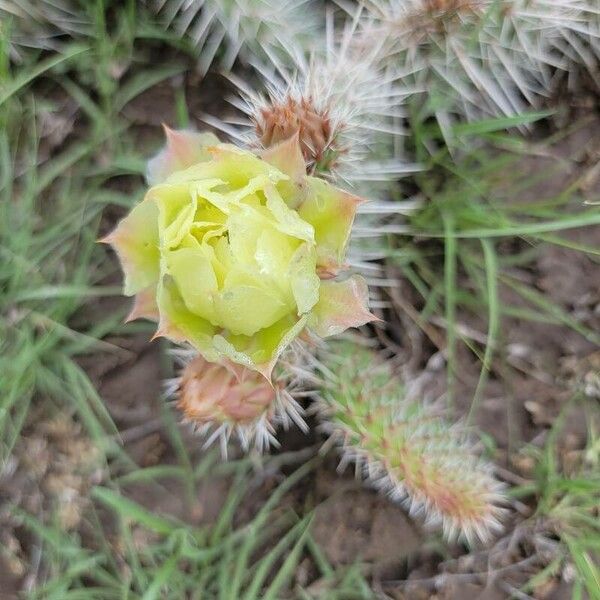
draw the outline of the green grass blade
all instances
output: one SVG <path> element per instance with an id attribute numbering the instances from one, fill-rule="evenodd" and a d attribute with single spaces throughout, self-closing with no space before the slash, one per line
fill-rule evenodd
<path id="1" fill-rule="evenodd" d="M 306 527 L 298 540 L 286 558 L 282 566 L 263 596 L 261 600 L 276 600 L 281 590 L 291 579 L 300 559 L 305 546 L 306 540 L 309 533 L 309 527 Z"/>
<path id="2" fill-rule="evenodd" d="M 175 573 L 178 565 L 179 556 L 176 554 L 172 556 L 161 566 L 152 582 L 143 595 L 141 600 L 157 600 L 161 595 L 161 590 L 169 581 Z M 171 594 L 172 590 L 167 593 Z"/>
<path id="3" fill-rule="evenodd" d="M 157 533 L 165 535 L 172 534 L 179 526 L 174 520 L 159 516 L 147 510 L 137 503 L 121 495 L 114 491 L 104 487 L 95 487 L 92 491 L 92 497 L 98 500 L 102 503 L 115 511 L 121 518 L 130 520 L 140 524 Z"/>
<path id="4" fill-rule="evenodd" d="M 491 369 L 494 351 L 496 347 L 500 324 L 500 315 L 497 284 L 498 276 L 498 263 L 496 253 L 493 244 L 488 240 L 481 240 L 484 253 L 484 259 L 487 289 L 488 323 L 487 342 L 485 348 L 482 365 L 479 378 L 472 403 L 467 418 L 467 422 L 470 422 L 486 384 L 488 375 Z"/>
<path id="5" fill-rule="evenodd" d="M 58 65 L 90 50 L 86 47 L 74 47 L 64 50 L 59 56 L 55 55 L 43 60 L 33 68 L 22 72 L 4 89 L 0 91 L 0 107 L 10 98 L 16 94 L 22 89 L 41 75 Z"/>

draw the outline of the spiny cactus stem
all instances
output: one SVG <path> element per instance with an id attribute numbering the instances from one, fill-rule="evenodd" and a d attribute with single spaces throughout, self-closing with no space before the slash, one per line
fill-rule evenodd
<path id="1" fill-rule="evenodd" d="M 322 397 L 318 402 L 324 430 L 341 443 L 343 451 L 340 469 L 351 461 L 361 468 L 372 483 L 392 497 L 405 503 L 411 515 L 424 515 L 427 524 L 441 522 L 447 538 L 461 536 L 470 542 L 487 539 L 491 533 L 499 529 L 503 510 L 499 505 L 503 502 L 502 485 L 493 478 L 490 466 L 476 455 L 474 444 L 467 438 L 467 431 L 461 426 L 447 424 L 433 405 L 421 404 L 415 399 L 404 399 L 402 383 L 393 373 L 389 365 L 380 361 L 370 350 L 351 344 L 338 343 L 323 360 L 331 375 L 322 387 Z"/>

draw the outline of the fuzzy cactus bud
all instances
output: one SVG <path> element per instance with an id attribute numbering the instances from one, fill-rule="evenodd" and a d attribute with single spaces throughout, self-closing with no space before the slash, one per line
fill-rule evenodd
<path id="1" fill-rule="evenodd" d="M 298 133 L 301 150 L 310 172 L 327 173 L 335 169 L 336 158 L 345 150 L 336 134 L 338 129 L 344 127 L 342 123 L 337 123 L 337 128 L 333 129 L 328 107 L 319 107 L 311 97 L 298 99 L 288 96 L 285 100 L 262 107 L 254 118 L 257 137 L 263 147 L 268 149 Z"/>
<path id="2" fill-rule="evenodd" d="M 189 363 L 182 372 L 179 395 L 177 405 L 187 420 L 198 425 L 213 423 L 247 424 L 256 420 L 262 415 L 268 412 L 275 399 L 275 389 L 259 374 L 238 365 L 223 363 L 208 363 L 200 355 Z"/>
<path id="3" fill-rule="evenodd" d="M 324 44 L 314 44 L 309 55 L 305 52 L 293 53 L 288 61 L 278 61 L 273 64 L 255 64 L 267 83 L 263 90 L 235 76 L 230 77 L 241 95 L 235 105 L 246 114 L 246 119 L 224 120 L 209 117 L 207 122 L 251 147 L 269 148 L 297 133 L 308 172 L 367 194 L 370 198 L 389 188 L 389 184 L 411 171 L 419 170 L 420 166 L 406 163 L 402 156 L 393 157 L 399 146 L 396 136 L 403 135 L 404 100 L 416 91 L 405 84 L 404 75 L 398 69 L 381 69 L 384 36 L 371 36 L 372 30 L 360 16 L 361 11 L 342 25 L 335 19 L 335 10 L 327 10 L 325 16 Z"/>
<path id="4" fill-rule="evenodd" d="M 197 0 L 175 1 L 159 0 L 147 3 L 156 8 L 159 18 L 167 26 L 173 27 L 178 38 L 186 34 L 190 43 L 196 47 L 198 59 L 197 67 L 203 74 L 216 63 L 221 71 L 229 71 L 239 56 L 245 63 L 259 57 L 266 58 L 300 52 L 305 43 L 309 42 L 318 26 L 316 17 L 319 11 L 312 10 L 306 1 L 278 0 Z"/>
<path id="5" fill-rule="evenodd" d="M 334 342 L 324 360 L 324 382 L 319 403 L 324 429 L 343 445 L 345 460 L 356 461 L 375 485 L 406 505 L 412 515 L 424 514 L 427 524 L 441 523 L 447 539 L 464 538 L 470 543 L 476 540 L 487 540 L 493 532 L 500 529 L 502 486 L 493 476 L 491 466 L 477 455 L 463 427 L 449 425 L 431 408 L 417 400 L 405 397 L 402 382 L 394 376 L 389 365 L 379 360 L 374 352 L 356 344 Z"/>
<path id="6" fill-rule="evenodd" d="M 432 13 L 449 12 L 455 12 L 473 10 L 477 4 L 477 0 L 424 0 L 424 8 Z"/>
<path id="7" fill-rule="evenodd" d="M 149 179 L 153 184 L 145 197 L 104 241 L 114 245 L 125 273 L 125 294 L 137 296 L 130 319 L 142 316 L 159 320 L 157 336 L 165 336 L 175 341 L 190 343 L 209 362 L 231 361 L 257 371 L 269 379 L 278 357 L 306 327 L 323 337 L 374 320 L 366 306 L 367 293 L 365 281 L 356 275 L 338 280 L 331 277 L 343 270 L 346 248 L 359 199 L 319 179 L 307 176 L 297 134 L 264 152 L 261 157 L 227 144 L 218 144 L 213 135 L 168 131 L 168 147 L 149 163 Z"/>
<path id="8" fill-rule="evenodd" d="M 192 350 L 179 349 L 172 352 L 183 367 L 179 376 L 166 382 L 167 396 L 173 399 L 185 422 L 191 425 L 195 431 L 205 436 L 207 446 L 216 440 L 220 440 L 222 455 L 227 456 L 227 443 L 232 434 L 236 435 L 243 448 L 247 450 L 252 446 L 260 452 L 278 444 L 274 433 L 278 426 L 288 427 L 293 423 L 305 432 L 307 428 L 303 418 L 303 411 L 292 395 L 299 389 L 299 383 L 284 359 L 283 365 L 279 365 L 271 383 L 255 371 L 229 361 L 210 363 Z M 301 354 L 307 353 L 302 349 Z"/>

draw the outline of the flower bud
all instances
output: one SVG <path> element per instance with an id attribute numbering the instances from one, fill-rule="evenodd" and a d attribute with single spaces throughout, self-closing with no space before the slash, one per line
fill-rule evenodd
<path id="1" fill-rule="evenodd" d="M 310 98 L 302 98 L 297 100 L 289 96 L 284 102 L 275 102 L 268 106 L 263 107 L 255 118 L 255 124 L 257 136 L 262 146 L 268 148 L 288 139 L 297 133 L 302 153 L 310 171 L 325 172 L 332 170 L 336 157 L 344 151 L 335 137 L 330 117 L 327 109 L 319 109 Z"/>
<path id="2" fill-rule="evenodd" d="M 199 355 L 186 365 L 182 373 L 177 405 L 187 420 L 196 425 L 225 423 L 238 425 L 248 424 L 269 412 L 276 398 L 276 391 L 260 374 L 237 365 L 222 363 L 209 363 Z"/>

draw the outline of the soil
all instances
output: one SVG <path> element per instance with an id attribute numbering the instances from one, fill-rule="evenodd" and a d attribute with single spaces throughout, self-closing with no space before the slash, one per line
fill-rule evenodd
<path id="1" fill-rule="evenodd" d="M 419 524 L 408 518 L 404 510 L 358 482 L 352 473 L 337 474 L 335 452 L 323 456 L 314 472 L 286 496 L 285 502 L 301 510 L 316 507 L 312 533 L 333 565 L 351 565 L 360 559 L 376 593 L 392 599 L 493 600 L 510 597 L 510 589 L 522 584 L 543 565 L 524 519 L 530 514 L 531 504 L 527 498 L 510 514 L 505 535 L 489 547 L 470 552 L 461 545 L 446 547 L 436 533 L 424 532 Z M 598 364 L 595 345 L 566 326 L 552 326 L 508 318 L 502 327 L 507 354 L 496 361 L 476 413 L 476 424 L 494 441 L 496 459 L 513 484 L 531 477 L 531 463 L 518 452 L 524 443 L 542 445 L 553 422 L 581 382 Z M 159 343 L 149 341 L 149 330 L 104 340 L 121 350 L 98 354 L 81 361 L 120 431 L 125 449 L 140 466 L 176 463 L 176 453 L 160 418 L 165 406 L 160 398 L 163 378 L 170 374 Z M 77 530 L 78 517 L 88 500 L 84 495 L 91 485 L 104 479 L 103 470 L 88 472 L 81 457 L 68 456 L 59 435 L 48 432 L 61 426 L 82 432 L 70 414 L 57 424 L 49 416 L 36 414 L 27 427 L 14 455 L 16 463 L 5 469 L 0 478 L 0 498 L 31 497 L 44 506 L 58 497 L 48 481 L 75 473 L 80 479 L 63 484 L 76 491 L 73 514 L 65 515 L 67 529 Z M 541 248 L 534 265 L 519 275 L 592 330 L 600 331 L 600 266 L 585 254 L 547 245 Z M 600 193 L 600 177 L 590 177 L 588 166 L 598 158 L 597 141 L 600 137 L 600 116 L 596 115 L 588 125 L 555 144 L 553 156 L 530 160 L 531 171 L 547 170 L 551 173 L 531 195 L 551 193 L 585 172 L 584 193 Z M 214 484 L 202 486 L 192 505 L 174 482 L 158 493 L 151 493 L 142 483 L 126 488 L 131 497 L 155 512 L 174 515 L 193 524 L 213 522 L 230 488 L 224 477 Z M 160 121 L 174 126 L 174 86 L 165 82 L 131 102 L 126 109 L 140 143 L 155 146 Z M 22 529 L 3 528 L 1 544 L 15 549 L 13 563 L 0 568 L 1 598 L 12 598 L 18 589 L 27 586 L 29 546 Z M 193 124 L 202 129 L 201 115 L 206 112 L 222 114 L 223 82 L 214 76 L 201 82 L 193 76 L 186 78 L 186 92 Z M 445 393 L 447 385 L 443 361 L 436 349 L 421 333 L 420 375 L 425 380 L 424 393 L 433 399 Z M 463 345 L 458 356 L 461 371 L 455 395 L 457 415 L 466 414 L 479 377 L 479 362 Z M 561 440 L 565 458 L 585 445 L 586 425 L 583 405 L 571 409 Z M 279 473 L 257 473 L 257 486 L 239 518 L 249 517 L 280 478 Z M 319 438 L 292 431 L 282 434 L 280 454 L 296 449 L 314 447 Z M 552 580 L 542 589 L 535 589 L 531 596 L 540 600 L 569 598 L 568 585 Z M 94 302 L 82 318 L 93 318 L 94 311 L 126 311 L 128 300 L 113 299 Z M 569 240 L 600 246 L 599 228 L 568 231 Z M 462 325 L 485 336 L 484 320 L 470 314 L 459 315 Z M 181 426 L 193 461 L 203 456 L 200 440 Z M 41 472 L 31 475 L 27 459 L 34 450 L 44 455 Z M 518 302 L 514 295 L 503 289 L 502 302 Z M 400 292 L 410 297 L 407 281 L 400 281 Z M 82 438 L 80 449 L 90 450 Z"/>

